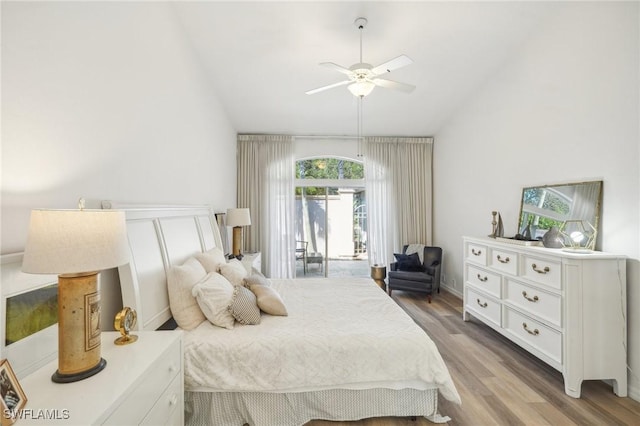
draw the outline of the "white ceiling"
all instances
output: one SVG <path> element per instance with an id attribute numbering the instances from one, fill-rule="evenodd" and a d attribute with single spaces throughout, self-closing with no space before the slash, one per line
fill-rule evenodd
<path id="1" fill-rule="evenodd" d="M 333 62 L 347 67 L 359 61 L 359 32 L 353 22 L 359 16 L 369 19 L 363 34 L 363 61 L 376 66 L 401 54 L 407 54 L 415 62 L 384 77 L 418 86 L 414 92 L 407 94 L 377 87 L 363 102 L 363 135 L 434 135 L 446 120 L 518 51 L 518 47 L 559 6 L 560 2 L 362 2 L 179 2 L 172 5 L 189 41 L 207 73 L 236 130 L 240 133 L 279 133 L 299 135 L 357 135 L 357 100 L 344 86 L 308 96 L 304 91 L 343 80 L 344 75 L 317 65 L 321 62 Z"/>

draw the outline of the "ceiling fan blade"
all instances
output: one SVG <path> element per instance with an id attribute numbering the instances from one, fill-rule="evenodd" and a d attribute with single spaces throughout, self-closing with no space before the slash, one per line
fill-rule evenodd
<path id="1" fill-rule="evenodd" d="M 340 82 L 329 85 L 314 89 L 304 92 L 308 95 L 311 95 L 320 92 L 336 87 L 342 86 L 353 82 L 350 80 L 346 80 Z"/>
<path id="2" fill-rule="evenodd" d="M 377 86 L 401 91 L 407 93 L 412 92 L 416 87 L 416 86 L 408 84 L 380 78 L 376 78 L 369 81 L 373 82 Z"/>
<path id="3" fill-rule="evenodd" d="M 412 64 L 413 62 L 407 55 L 401 55 L 393 59 L 375 67 L 371 70 L 374 75 L 379 75 L 384 74 L 408 65 Z"/>
<path id="4" fill-rule="evenodd" d="M 322 62 L 324 63 L 320 63 L 320 65 L 337 71 L 350 76 L 354 73 L 349 69 L 334 63 L 330 62 Z"/>

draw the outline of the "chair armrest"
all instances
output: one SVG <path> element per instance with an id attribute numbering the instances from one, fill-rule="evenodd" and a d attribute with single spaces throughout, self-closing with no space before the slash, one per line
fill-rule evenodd
<path id="1" fill-rule="evenodd" d="M 390 265 L 390 271 L 397 271 L 398 269 L 398 263 L 396 262 L 392 262 Z"/>

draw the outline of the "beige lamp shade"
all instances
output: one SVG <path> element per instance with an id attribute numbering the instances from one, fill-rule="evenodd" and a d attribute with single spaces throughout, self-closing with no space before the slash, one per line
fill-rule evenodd
<path id="1" fill-rule="evenodd" d="M 74 274 L 108 269 L 127 263 L 130 255 L 128 244 L 124 212 L 108 210 L 32 210 L 31 215 L 28 237 L 23 258 L 22 270 L 27 273 L 46 274 Z"/>
<path id="2" fill-rule="evenodd" d="M 249 208 L 237 208 L 233 209 L 227 209 L 227 226 L 237 227 L 240 226 L 247 226 L 251 225 L 250 212 Z"/>

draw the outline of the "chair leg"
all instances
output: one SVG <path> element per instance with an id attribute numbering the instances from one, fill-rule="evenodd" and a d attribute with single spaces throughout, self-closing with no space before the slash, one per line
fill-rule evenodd
<path id="1" fill-rule="evenodd" d="M 428 302 L 430 304 L 432 300 L 432 296 L 430 295 L 427 296 Z"/>

